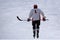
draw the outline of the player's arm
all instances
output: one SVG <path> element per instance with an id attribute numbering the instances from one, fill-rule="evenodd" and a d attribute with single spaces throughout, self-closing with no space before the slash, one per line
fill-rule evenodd
<path id="1" fill-rule="evenodd" d="M 42 13 L 40 13 L 42 17 L 42 20 L 45 21 L 46 21 L 46 17 L 42 11 L 40 12 Z"/>
<path id="2" fill-rule="evenodd" d="M 33 10 L 31 10 L 28 18 L 27 21 L 30 21 L 31 16 L 32 18 L 33 12 L 32 14 Z"/>

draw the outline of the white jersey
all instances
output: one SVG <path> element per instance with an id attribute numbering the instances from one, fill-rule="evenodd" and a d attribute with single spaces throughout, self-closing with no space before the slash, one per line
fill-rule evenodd
<path id="1" fill-rule="evenodd" d="M 33 21 L 38 20 L 40 20 L 40 15 L 44 16 L 43 12 L 39 9 L 33 9 L 30 11 L 29 18 L 33 17 L 32 18 Z"/>

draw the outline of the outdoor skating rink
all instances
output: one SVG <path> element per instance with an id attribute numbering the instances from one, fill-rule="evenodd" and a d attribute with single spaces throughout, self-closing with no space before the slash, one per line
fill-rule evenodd
<path id="1" fill-rule="evenodd" d="M 33 35 L 33 32 L 31 22 L 23 21 L 22 22 L 17 19 L 16 16 L 18 16 L 22 19 L 27 19 L 29 15 L 30 10 L 32 9 L 34 4 L 38 4 L 38 8 L 40 8 L 44 13 L 47 19 L 50 19 L 44 22 L 42 20 L 40 25 L 40 29 L 39 33 L 40 31 L 39 35 L 40 33 L 39 38 L 38 40 L 60 40 L 60 0 L 0 0 L 0 40 L 37 40 L 35 39 L 34 39 L 32 35 Z"/>

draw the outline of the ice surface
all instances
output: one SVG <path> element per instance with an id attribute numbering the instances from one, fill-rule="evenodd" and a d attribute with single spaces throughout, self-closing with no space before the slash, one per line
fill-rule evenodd
<path id="1" fill-rule="evenodd" d="M 60 0 L 0 0 L 0 40 L 9 40 L 7 39 L 12 40 L 16 39 L 21 40 L 34 40 L 32 36 L 33 35 L 32 31 L 32 27 L 31 22 L 25 22 L 27 21 L 21 22 L 19 20 L 18 21 L 16 17 L 17 15 L 23 19 L 27 19 L 30 11 L 33 7 L 34 4 L 38 4 L 38 7 L 43 11 L 45 15 L 49 20 L 50 21 L 42 22 L 41 21 L 40 30 L 40 35 L 38 36 L 40 36 L 39 40 L 57 40 L 58 39 L 59 40 L 60 38 Z"/>

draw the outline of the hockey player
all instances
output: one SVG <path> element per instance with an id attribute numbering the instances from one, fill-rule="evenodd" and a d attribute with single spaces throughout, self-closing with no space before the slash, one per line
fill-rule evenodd
<path id="1" fill-rule="evenodd" d="M 33 8 L 30 12 L 29 16 L 27 20 L 29 23 L 30 19 L 31 18 L 32 18 L 32 22 L 33 30 L 33 36 L 35 39 L 36 33 L 37 31 L 37 38 L 39 38 L 39 27 L 41 19 L 42 16 L 42 20 L 45 21 L 45 17 L 43 11 L 42 13 L 41 9 L 38 8 L 37 4 L 34 4 Z"/>

